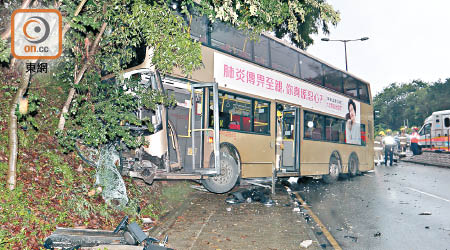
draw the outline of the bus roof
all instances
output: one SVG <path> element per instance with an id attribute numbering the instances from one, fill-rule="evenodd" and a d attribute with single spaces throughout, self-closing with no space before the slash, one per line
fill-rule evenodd
<path id="1" fill-rule="evenodd" d="M 353 77 L 362 82 L 366 84 L 370 89 L 370 83 L 351 73 L 347 71 L 345 71 L 327 62 L 326 62 L 319 58 L 301 49 L 282 39 L 280 39 L 267 32 L 263 32 L 265 33 L 261 34 L 270 39 L 278 42 L 300 53 L 304 54 L 304 55 L 313 59 L 321 63 L 341 72 Z"/>

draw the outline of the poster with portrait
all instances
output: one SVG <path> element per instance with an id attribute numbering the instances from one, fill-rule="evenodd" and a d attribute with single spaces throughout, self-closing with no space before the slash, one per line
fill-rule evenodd
<path id="1" fill-rule="evenodd" d="M 359 111 L 359 107 L 357 107 L 356 103 L 353 99 L 349 99 L 347 107 L 348 107 L 348 114 L 347 112 L 345 119 L 346 117 L 345 127 L 346 143 L 350 144 L 354 144 L 361 145 L 361 130 L 360 132 L 361 127 L 360 123 L 357 119 L 357 114 L 359 114 L 358 109 Z"/>

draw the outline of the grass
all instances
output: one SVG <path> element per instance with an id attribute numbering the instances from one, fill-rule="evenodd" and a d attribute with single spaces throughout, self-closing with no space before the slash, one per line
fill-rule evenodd
<path id="1" fill-rule="evenodd" d="M 192 191 L 193 190 L 190 186 L 190 182 L 186 181 L 178 181 L 171 184 L 173 185 L 168 186 L 162 190 L 161 195 L 161 199 L 164 201 L 162 209 L 165 212 L 174 208 L 175 207 L 180 205 L 188 196 Z"/>

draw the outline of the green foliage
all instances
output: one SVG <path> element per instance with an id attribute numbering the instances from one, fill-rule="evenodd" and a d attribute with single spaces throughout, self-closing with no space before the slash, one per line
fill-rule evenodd
<path id="1" fill-rule="evenodd" d="M 38 114 L 38 110 L 43 102 L 47 101 L 46 100 L 45 98 L 40 96 L 36 93 L 30 92 L 27 97 L 28 103 L 28 110 L 26 114 L 21 114 L 19 111 L 19 105 L 17 105 L 16 110 L 16 114 L 18 118 L 18 122 L 21 127 L 26 130 L 31 128 L 35 130 L 39 130 L 39 124 L 37 123 L 36 116 Z"/>
<path id="2" fill-rule="evenodd" d="M 108 82 L 100 82 L 86 86 L 80 85 L 76 88 L 82 93 L 87 87 L 90 91 L 78 96 L 73 102 L 72 107 L 69 112 L 67 127 L 68 127 L 67 134 L 70 140 L 65 139 L 61 142 L 70 149 L 74 145 L 75 139 L 81 139 L 85 145 L 95 147 L 119 140 L 129 147 L 134 148 L 141 146 L 143 144 L 142 137 L 138 137 L 133 135 L 129 125 L 134 126 L 147 126 L 150 133 L 155 129 L 149 119 L 138 119 L 136 112 L 140 106 L 154 110 L 158 104 L 169 106 L 176 104 L 174 98 L 168 98 L 160 92 L 150 89 L 134 80 L 125 80 L 112 83 Z M 92 89 L 92 85 L 97 86 Z"/>
<path id="3" fill-rule="evenodd" d="M 400 84 L 394 83 L 385 88 L 378 94 L 374 98 L 374 110 L 379 111 L 375 118 L 375 126 L 377 132 L 385 129 L 399 130 L 408 120 L 409 127 L 416 126 L 421 127 L 425 118 L 431 115 L 435 111 L 450 109 L 450 99 L 447 97 L 450 92 L 450 78 L 444 82 L 440 81 L 432 83 L 426 83 L 419 80 L 415 80 L 410 83 Z"/>
<path id="4" fill-rule="evenodd" d="M 339 12 L 335 11 L 330 4 L 323 0 L 296 1 L 266 0 L 248 0 L 244 1 L 236 0 L 207 0 L 200 2 L 200 7 L 195 9 L 208 16 L 213 21 L 216 19 L 231 23 L 242 30 L 250 30 L 255 35 L 259 34 L 264 31 L 274 31 L 277 37 L 281 38 L 288 35 L 294 44 L 303 49 L 312 44 L 313 40 L 309 35 L 318 33 L 320 27 L 325 34 L 329 32 L 328 25 L 336 25 L 340 20 Z M 194 2 L 199 2 L 194 0 L 182 1 L 182 11 L 187 12 L 189 6 L 195 6 Z"/>
<path id="5" fill-rule="evenodd" d="M 108 23 L 108 31 L 105 35 L 101 43 L 102 55 L 99 59 L 107 72 L 114 72 L 118 65 L 121 69 L 135 57 L 135 49 L 144 46 L 152 48 L 152 63 L 161 73 L 172 72 L 173 68 L 177 67 L 183 70 L 187 74 L 200 67 L 202 62 L 201 57 L 200 43 L 191 39 L 186 25 L 182 17 L 170 10 L 168 6 L 163 3 L 156 3 L 150 4 L 142 0 L 137 0 L 125 6 L 121 0 L 109 1 L 105 17 Z"/>
<path id="6" fill-rule="evenodd" d="M 7 41 L 5 40 L 0 39 L 0 63 L 5 62 L 9 62 L 10 54 L 10 47 L 8 45 Z"/>

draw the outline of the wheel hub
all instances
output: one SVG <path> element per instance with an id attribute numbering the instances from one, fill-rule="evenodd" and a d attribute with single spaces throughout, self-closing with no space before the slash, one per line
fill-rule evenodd
<path id="1" fill-rule="evenodd" d="M 214 181 L 219 184 L 225 184 L 229 182 L 232 177 L 232 170 L 228 163 L 225 161 L 221 161 L 221 174 L 214 177 L 213 178 Z"/>

